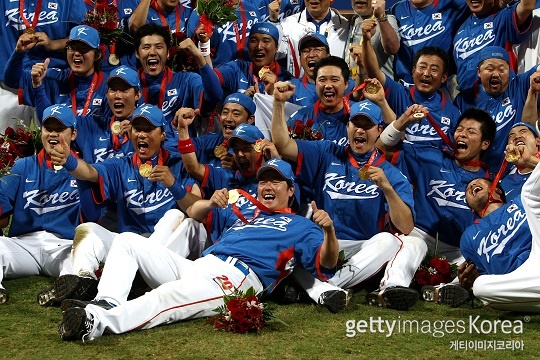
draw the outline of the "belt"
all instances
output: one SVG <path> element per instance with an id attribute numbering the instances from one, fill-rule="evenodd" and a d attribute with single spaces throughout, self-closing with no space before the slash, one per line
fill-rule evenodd
<path id="1" fill-rule="evenodd" d="M 234 266 L 235 267 L 247 276 L 250 272 L 249 266 L 240 260 L 234 257 L 218 254 L 211 254 L 213 255 L 219 259 Z"/>

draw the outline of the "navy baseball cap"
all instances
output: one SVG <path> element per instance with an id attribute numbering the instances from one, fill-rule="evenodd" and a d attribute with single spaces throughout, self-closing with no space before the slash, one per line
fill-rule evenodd
<path id="1" fill-rule="evenodd" d="M 236 139 L 240 139 L 248 143 L 253 144 L 258 140 L 264 139 L 264 136 L 260 130 L 256 126 L 249 124 L 241 124 L 233 130 L 232 136 L 229 139 L 227 143 L 228 147 L 231 148 Z"/>
<path id="2" fill-rule="evenodd" d="M 134 87 L 141 88 L 140 81 L 139 77 L 137 72 L 129 67 L 123 65 L 114 69 L 110 72 L 109 77 L 106 82 L 107 86 L 113 79 L 118 78 L 122 80 L 130 86 Z"/>
<path id="3" fill-rule="evenodd" d="M 257 33 L 264 34 L 268 35 L 275 39 L 276 42 L 279 42 L 279 32 L 276 26 L 269 22 L 258 22 L 251 26 L 250 32 L 250 36 L 253 34 Z"/>
<path id="4" fill-rule="evenodd" d="M 479 64 L 483 61 L 492 58 L 501 59 L 507 62 L 508 63 L 510 63 L 510 61 L 508 53 L 505 49 L 499 46 L 488 46 L 479 51 L 479 52 L 477 56 L 477 63 Z"/>
<path id="5" fill-rule="evenodd" d="M 72 127 L 76 130 L 77 121 L 72 109 L 64 105 L 53 105 L 46 108 L 43 113 L 43 119 L 42 123 L 44 123 L 49 119 L 55 119 L 61 122 L 64 126 L 68 127 Z"/>
<path id="6" fill-rule="evenodd" d="M 224 102 L 224 104 L 229 103 L 235 103 L 239 104 L 245 108 L 250 114 L 254 115 L 256 110 L 256 106 L 253 100 L 248 96 L 242 93 L 234 93 L 227 96 L 227 97 Z"/>
<path id="7" fill-rule="evenodd" d="M 98 49 L 100 44 L 100 39 L 99 34 L 97 30 L 87 25 L 80 25 L 71 29 L 69 37 L 66 43 L 67 45 L 72 41 L 80 41 L 85 43 L 94 49 Z"/>
<path id="8" fill-rule="evenodd" d="M 512 129 L 519 126 L 524 126 L 530 129 L 534 135 L 535 137 L 539 137 L 539 135 L 538 131 L 535 127 L 530 124 L 522 122 L 517 122 L 519 123 L 515 123 L 511 128 Z"/>
<path id="9" fill-rule="evenodd" d="M 165 128 L 166 122 L 162 110 L 155 106 L 148 104 L 143 104 L 135 110 L 131 120 L 131 122 L 138 118 L 142 118 L 146 120 L 156 127 L 161 127 Z"/>
<path id="10" fill-rule="evenodd" d="M 283 180 L 294 184 L 295 178 L 293 171 L 290 164 L 278 158 L 274 158 L 269 160 L 262 165 L 257 172 L 257 179 L 259 179 L 265 172 L 270 171 L 275 171 L 281 176 Z"/>
<path id="11" fill-rule="evenodd" d="M 369 100 L 362 100 L 361 102 L 355 103 L 351 106 L 350 121 L 352 121 L 356 117 L 363 116 L 367 118 L 375 125 L 381 125 L 384 121 L 380 107 Z"/>
<path id="12" fill-rule="evenodd" d="M 315 32 L 310 32 L 302 37 L 299 42 L 298 48 L 300 52 L 301 51 L 305 44 L 310 41 L 314 41 L 318 42 L 326 48 L 327 52 L 329 52 L 329 45 L 325 36 Z"/>

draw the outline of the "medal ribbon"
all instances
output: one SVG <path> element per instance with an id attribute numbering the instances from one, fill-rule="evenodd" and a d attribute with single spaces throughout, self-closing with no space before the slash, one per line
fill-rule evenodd
<path id="1" fill-rule="evenodd" d="M 44 149 L 42 149 L 38 155 L 38 159 L 40 160 L 40 163 L 45 164 L 47 168 L 54 170 L 54 165 L 53 167 L 52 161 L 50 155 L 46 153 Z M 78 159 L 79 157 L 77 153 L 74 150 L 70 149 L 70 153 L 76 157 Z"/>
<path id="2" fill-rule="evenodd" d="M 233 203 L 232 206 L 233 211 L 242 222 L 246 224 L 256 218 L 260 213 L 262 211 L 272 214 L 273 213 L 291 213 L 291 208 L 286 208 L 280 209 L 273 211 L 268 208 L 264 205 L 258 200 L 245 191 L 241 189 L 236 190 L 249 201 L 257 207 L 257 209 L 254 214 L 254 216 L 249 222 L 245 217 L 235 204 L 237 203 Z"/>
<path id="3" fill-rule="evenodd" d="M 161 22 L 164 27 L 169 27 L 169 25 L 162 9 L 158 3 L 157 0 L 152 0 L 151 5 L 153 9 L 157 12 Z M 181 28 L 180 27 L 180 20 L 181 22 L 180 12 L 183 12 L 183 6 L 181 2 L 179 2 L 175 9 L 175 17 L 176 27 L 175 32 L 180 32 Z"/>
<path id="4" fill-rule="evenodd" d="M 242 26 L 242 36 L 240 36 L 240 30 L 236 21 L 233 25 L 235 33 L 237 49 L 237 59 L 242 60 L 246 41 L 247 39 L 246 35 L 247 33 L 247 24 L 245 12 L 243 6 L 243 2 L 239 1 L 239 10 L 241 14 Z"/>
<path id="5" fill-rule="evenodd" d="M 166 88 L 173 76 L 172 72 L 170 68 L 166 66 L 164 72 L 161 82 L 160 89 L 157 106 L 161 110 L 164 99 Z M 145 74 L 142 68 L 139 71 L 139 76 L 141 80 L 142 89 L 143 89 L 144 102 L 149 104 L 149 92 Z"/>
<path id="6" fill-rule="evenodd" d="M 448 147 L 453 151 L 454 149 L 453 144 L 449 138 L 442 130 L 438 123 L 434 120 L 431 114 L 426 114 L 426 117 L 431 126 L 434 128 L 437 133 L 441 138 L 444 144 Z M 415 102 L 414 96 L 415 86 L 414 86 L 410 88 L 410 93 L 411 97 Z M 445 99 L 444 94 L 440 93 L 443 100 L 445 103 Z"/>
<path id="7" fill-rule="evenodd" d="M 315 104 L 314 107 L 314 120 L 317 120 L 319 111 L 325 111 L 328 109 L 322 105 L 320 99 L 318 99 Z M 344 96 L 343 99 L 344 116 L 348 119 L 350 112 L 350 108 L 351 108 L 349 100 Z"/>
<path id="8" fill-rule="evenodd" d="M 91 100 L 92 100 L 95 90 L 100 87 L 104 77 L 102 72 L 95 71 L 90 85 L 88 91 L 82 112 L 82 116 L 87 115 Z M 77 101 L 76 97 L 75 86 L 74 75 L 71 70 L 68 77 L 70 89 L 72 108 L 75 116 L 77 116 Z"/>
<path id="9" fill-rule="evenodd" d="M 157 164 L 158 165 L 163 165 L 167 157 L 168 159 L 168 152 L 162 148 L 161 147 L 158 155 Z M 137 153 L 134 153 L 132 159 L 132 163 L 135 169 L 138 169 L 142 164 L 142 162 Z M 148 160 L 144 162 L 147 164 L 152 165 L 152 161 Z"/>
<path id="10" fill-rule="evenodd" d="M 484 217 L 486 211 L 488 206 L 492 203 L 502 203 L 502 200 L 493 198 L 493 195 L 498 184 L 509 162 L 505 159 L 502 160 L 501 166 L 498 172 L 492 182 L 489 191 L 488 195 L 488 199 L 481 212 L 480 217 Z"/>
<path id="11" fill-rule="evenodd" d="M 347 154 L 351 164 L 356 168 L 359 170 L 360 166 L 357 161 L 352 154 L 352 151 L 350 150 L 350 146 L 347 146 L 346 151 Z M 378 149 L 376 147 L 371 154 L 368 160 L 363 166 L 367 168 L 369 168 L 373 163 L 378 153 Z M 374 166 L 379 164 L 383 161 L 377 162 Z"/>
<path id="12" fill-rule="evenodd" d="M 116 50 L 116 45 L 117 44 L 113 43 L 112 44 L 108 46 L 110 54 L 115 54 Z M 89 7 L 93 7 L 95 11 L 96 7 L 97 3 L 94 2 L 94 3 L 90 0 L 84 0 L 84 1 Z M 117 0 L 112 0 L 111 4 L 109 5 L 112 5 L 118 10 Z"/>
<path id="13" fill-rule="evenodd" d="M 129 139 L 129 137 L 124 133 L 122 136 L 122 141 L 120 141 L 120 134 L 115 134 L 115 133 L 111 131 L 112 135 L 113 145 L 113 150 L 116 151 L 120 149 L 122 145 L 126 143 Z M 116 121 L 115 116 L 112 116 L 111 118 L 110 125 L 111 130 L 113 128 L 112 127 L 115 121 Z"/>
<path id="14" fill-rule="evenodd" d="M 23 10 L 24 12 L 24 0 L 19 0 L 19 10 L 20 16 L 26 28 L 36 29 L 38 21 L 42 4 L 42 0 L 38 0 L 37 3 L 34 13 L 34 17 L 31 25 L 28 20 L 24 15 Z"/>

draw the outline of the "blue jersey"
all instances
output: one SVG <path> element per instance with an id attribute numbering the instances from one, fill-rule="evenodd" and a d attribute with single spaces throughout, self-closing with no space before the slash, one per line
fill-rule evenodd
<path id="1" fill-rule="evenodd" d="M 280 10 L 278 17 L 278 22 L 281 22 L 284 18 L 294 14 L 300 13 L 305 7 L 305 2 L 301 0 L 282 0 Z M 270 15 L 268 5 L 274 0 L 250 0 L 257 8 L 260 15 L 260 22 L 268 22 Z"/>
<path id="2" fill-rule="evenodd" d="M 222 91 L 219 86 L 217 76 L 207 64 L 205 67 L 200 69 L 200 75 L 190 72 L 173 72 L 167 68 L 157 76 L 151 76 L 140 71 L 139 72 L 143 89 L 144 102 L 150 104 L 155 105 L 161 108 L 164 114 L 166 121 L 166 138 L 164 147 L 171 152 L 178 153 L 178 135 L 177 130 L 172 123 L 177 110 L 182 107 L 187 107 L 196 109 L 200 109 L 203 114 L 207 114 L 215 108 L 216 102 L 222 98 Z M 167 76 L 165 89 L 162 91 L 161 87 L 164 76 Z"/>
<path id="3" fill-rule="evenodd" d="M 218 77 L 221 85 L 225 91 L 225 95 L 237 92 L 241 92 L 242 93 L 257 82 L 259 87 L 259 92 L 263 94 L 265 93 L 264 82 L 259 81 L 258 74 L 254 74 L 253 69 L 253 65 L 250 61 L 236 60 L 223 64 L 214 70 Z M 294 77 L 287 70 L 283 68 L 275 61 L 274 64 L 270 69 L 278 76 L 278 81 L 287 81 L 292 79 Z"/>
<path id="4" fill-rule="evenodd" d="M 506 198 L 510 199 L 521 194 L 522 187 L 527 180 L 531 174 L 531 172 L 526 173 L 522 174 L 515 165 L 511 165 L 511 168 L 507 175 L 504 176 L 499 182 L 501 186 L 505 193 Z"/>
<path id="5" fill-rule="evenodd" d="M 42 2 L 38 17 L 37 25 L 35 29 L 36 32 L 45 32 L 51 40 L 68 38 L 70 29 L 83 21 L 86 13 L 83 1 L 79 0 L 46 1 L 46 0 Z M 0 48 L 0 80 L 3 80 L 3 69 L 9 57 L 14 50 L 18 39 L 26 27 L 20 15 L 19 5 L 22 0 L 18 1 L 12 1 L 4 0 L 0 2 L 0 37 L 2 40 L 2 45 Z M 37 62 L 43 62 L 47 57 L 51 59 L 49 67 L 58 67 L 65 68 L 68 66 L 64 52 L 48 51 L 42 46 L 35 46 L 29 50 L 24 60 L 24 68 L 29 71 L 32 65 Z M 36 9 L 37 1 L 29 1 L 24 1 L 23 15 L 32 25 Z"/>
<path id="6" fill-rule="evenodd" d="M 396 18 L 399 24 L 400 46 L 398 53 L 395 57 L 394 72 L 396 79 L 401 79 L 408 83 L 413 83 L 411 70 L 414 65 L 414 57 L 417 51 L 426 46 L 436 46 L 441 48 L 449 54 L 451 53 L 453 42 L 453 37 L 457 28 L 463 21 L 470 12 L 465 1 L 461 0 L 436 0 L 426 7 L 418 9 L 413 6 L 410 0 L 402 0 L 394 5 L 390 11 Z M 448 75 L 455 75 L 455 65 L 452 61 L 448 70 Z"/>
<path id="7" fill-rule="evenodd" d="M 452 104 L 440 90 L 428 97 L 422 94 L 413 86 L 410 88 L 406 88 L 401 84 L 394 81 L 387 76 L 384 85 L 386 96 L 389 106 L 393 109 L 396 114 L 403 114 L 407 108 L 414 104 L 419 104 L 428 108 L 430 114 L 435 121 L 446 135 L 451 138 L 457 126 L 457 122 L 460 116 L 460 112 L 457 107 Z M 409 125 L 405 132 L 405 139 L 411 142 L 420 143 L 437 147 L 441 147 L 443 143 L 442 139 L 426 117 L 420 121 Z"/>
<path id="8" fill-rule="evenodd" d="M 300 120 L 304 125 L 308 119 L 314 120 L 314 122 L 311 128 L 314 132 L 322 132 L 322 139 L 332 141 L 339 145 L 344 146 L 348 145 L 347 124 L 349 120 L 349 114 L 345 112 L 345 108 L 335 113 L 326 113 L 320 109 L 320 101 L 318 101 L 313 105 L 302 108 L 292 114 L 287 121 L 287 126 L 291 128 L 294 132 L 296 120 Z"/>
<path id="9" fill-rule="evenodd" d="M 475 172 L 468 171 L 458 166 L 456 162 L 439 149 L 427 146 L 419 146 L 404 141 L 402 150 L 397 154 L 397 164 L 409 178 L 414 187 L 414 200 L 416 216 L 415 226 L 435 238 L 438 233 L 438 239 L 443 242 L 459 248 L 459 240 L 465 228 L 473 223 L 474 215 L 466 203 L 465 192 L 468 183 L 474 178 L 485 177 L 486 171 L 482 169 Z"/>
<path id="10" fill-rule="evenodd" d="M 306 75 L 303 75 L 301 79 L 294 78 L 290 80 L 291 84 L 296 85 L 295 91 L 292 97 L 287 101 L 294 104 L 302 106 L 310 106 L 315 104 L 319 98 L 316 91 L 316 86 L 314 82 L 309 82 Z M 349 93 L 353 90 L 355 86 L 355 82 L 353 79 L 349 79 L 347 88 L 345 94 Z"/>
<path id="11" fill-rule="evenodd" d="M 453 53 L 457 68 L 457 73 L 458 89 L 463 90 L 472 87 L 477 78 L 477 52 L 487 46 L 501 46 L 509 51 L 510 58 L 515 60 L 511 45 L 521 43 L 526 35 L 526 30 L 522 32 L 517 27 L 515 11 L 518 4 L 505 8 L 490 15 L 480 18 L 474 15 L 469 16 L 462 24 L 459 28 L 454 38 L 454 46 Z M 529 17 L 527 28 L 530 25 L 531 17 Z"/>
<path id="12" fill-rule="evenodd" d="M 521 121 L 523 109 L 523 105 L 525 102 L 530 84 L 530 76 L 537 70 L 535 66 L 525 73 L 516 76 L 510 80 L 508 87 L 501 95 L 494 97 L 488 94 L 478 82 L 473 87 L 462 92 L 456 97 L 455 102 L 456 106 L 463 112 L 470 107 L 474 107 L 482 109 L 488 112 L 496 122 L 497 130 L 495 138 L 488 149 L 483 155 L 483 161 L 488 164 L 492 173 L 496 173 L 504 157 L 504 149 L 506 148 L 508 135 L 513 124 Z"/>
<path id="13" fill-rule="evenodd" d="M 532 244 L 532 236 L 520 195 L 513 200 L 499 208 L 466 229 L 461 238 L 461 252 L 464 257 L 473 261 L 481 275 L 488 274 L 492 275 L 510 273 L 519 267 L 528 259 Z"/>
<path id="14" fill-rule="evenodd" d="M 371 181 L 359 179 L 358 174 L 359 169 L 352 164 L 348 156 L 353 156 L 361 168 L 371 156 L 372 152 L 359 156 L 350 152 L 346 147 L 340 146 L 328 141 L 305 141 L 297 140 L 299 155 L 298 153 L 299 179 L 312 186 L 317 206 L 327 212 L 333 220 L 337 238 L 344 240 L 366 240 L 382 231 L 384 224 L 384 219 L 388 209 L 386 199 L 381 189 Z M 383 154 L 378 153 L 371 165 L 381 168 L 396 192 L 410 209 L 414 216 L 412 187 L 405 176 L 397 169 L 385 160 Z"/>
<path id="15" fill-rule="evenodd" d="M 210 165 L 214 167 L 222 168 L 220 159 L 215 156 L 214 152 L 215 146 L 223 145 L 225 140 L 222 134 L 209 133 L 192 139 L 195 149 L 195 153 L 197 157 L 199 163 L 206 165 Z"/>
<path id="16" fill-rule="evenodd" d="M 99 174 L 99 191 L 94 190 L 94 197 L 97 203 L 106 200 L 116 201 L 118 212 L 118 232 L 133 232 L 139 234 L 154 233 L 154 225 L 160 220 L 167 210 L 177 208 L 177 203 L 168 188 L 160 181 L 150 181 L 139 174 L 139 167 L 135 155 L 131 157 L 113 158 L 93 165 Z M 180 177 L 182 185 L 189 189 L 194 184 L 194 180 L 188 176 L 183 168 L 181 158 L 173 154 L 169 155 L 166 150 L 162 149 L 163 159 L 163 165 L 168 166 L 175 177 Z M 156 166 L 158 159 L 153 159 L 153 165 Z"/>
<path id="17" fill-rule="evenodd" d="M 11 175 L 4 176 L 0 182 L 0 215 L 13 214 L 8 236 L 12 237 L 43 230 L 53 233 L 63 239 L 73 239 L 76 227 L 79 222 L 79 197 L 76 179 L 69 174 L 65 169 L 54 170 L 49 156 L 43 150 L 37 155 L 17 160 L 11 171 Z"/>
<path id="18" fill-rule="evenodd" d="M 214 67 L 237 59 L 244 60 L 249 60 L 248 49 L 248 40 L 251 28 L 256 23 L 260 21 L 260 15 L 257 8 L 250 2 L 240 0 L 238 9 L 235 13 L 237 17 L 236 22 L 228 22 L 222 26 L 214 30 L 213 34 L 210 40 L 212 62 Z M 190 16 L 187 27 L 187 37 L 193 37 L 196 29 L 200 25 L 199 15 L 196 10 Z"/>
<path id="19" fill-rule="evenodd" d="M 165 22 L 161 19 L 160 14 L 152 5 L 149 7 L 148 12 L 146 23 L 153 23 L 161 26 L 165 26 L 170 28 L 173 33 L 177 32 L 180 33 L 180 32 L 187 33 L 187 22 L 193 10 L 189 7 L 186 7 L 183 2 L 179 2 L 174 11 L 170 12 L 163 12 Z"/>
<path id="20" fill-rule="evenodd" d="M 311 221 L 303 217 L 287 213 L 268 213 L 259 211 L 255 207 L 241 211 L 249 223 L 243 223 L 232 210 L 230 204 L 227 208 L 213 210 L 212 217 L 216 226 L 222 226 L 223 232 L 217 243 L 204 251 L 203 256 L 210 254 L 216 254 L 234 257 L 242 261 L 256 273 L 267 293 L 271 292 L 280 281 L 292 272 L 294 265 L 301 266 L 321 280 L 326 280 L 334 274 L 335 269 L 326 269 L 320 266 L 320 250 L 324 237 L 322 230 Z"/>

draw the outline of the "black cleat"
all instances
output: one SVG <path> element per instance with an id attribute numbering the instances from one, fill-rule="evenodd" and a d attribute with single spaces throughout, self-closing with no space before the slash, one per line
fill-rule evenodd
<path id="1" fill-rule="evenodd" d="M 67 341 L 82 340 L 82 341 L 91 340 L 90 334 L 94 327 L 94 317 L 83 308 L 77 307 L 69 309 L 63 313 L 63 319 L 59 326 L 58 330 L 60 335 L 63 340 Z"/>
<path id="2" fill-rule="evenodd" d="M 440 304 L 444 304 L 454 308 L 462 305 L 468 301 L 471 297 L 470 293 L 464 288 L 457 284 L 449 283 L 451 284 L 443 284 L 438 286 L 434 286 L 428 285 L 422 287 L 421 291 L 423 300 Z"/>
<path id="3" fill-rule="evenodd" d="M 0 288 L 0 304 L 4 304 L 8 303 L 10 299 L 10 295 L 8 291 Z"/>
<path id="4" fill-rule="evenodd" d="M 95 305 L 100 307 L 106 310 L 108 310 L 116 306 L 116 305 L 112 304 L 105 300 L 98 300 L 86 301 L 75 299 L 66 299 L 62 301 L 61 305 L 61 309 L 63 312 L 66 311 L 71 308 L 77 307 L 84 308 L 88 305 Z"/>
<path id="5" fill-rule="evenodd" d="M 415 304 L 419 297 L 419 293 L 415 290 L 407 287 L 399 286 L 392 286 L 394 287 L 389 287 L 382 290 L 377 290 L 366 295 L 366 300 L 369 305 L 382 307 L 399 310 L 406 310 Z"/>
<path id="6" fill-rule="evenodd" d="M 42 290 L 38 293 L 37 300 L 40 305 L 45 306 L 52 306 L 60 303 L 65 299 L 70 298 L 82 300 L 92 300 L 97 294 L 97 290 L 98 280 L 88 277 L 83 277 L 69 274 L 71 275 L 62 275 L 56 279 L 52 287 Z"/>
<path id="7" fill-rule="evenodd" d="M 347 307 L 349 302 L 352 297 L 352 290 L 331 290 L 324 292 L 320 295 L 319 300 L 319 304 L 327 308 L 330 312 L 335 313 L 343 310 Z"/>

